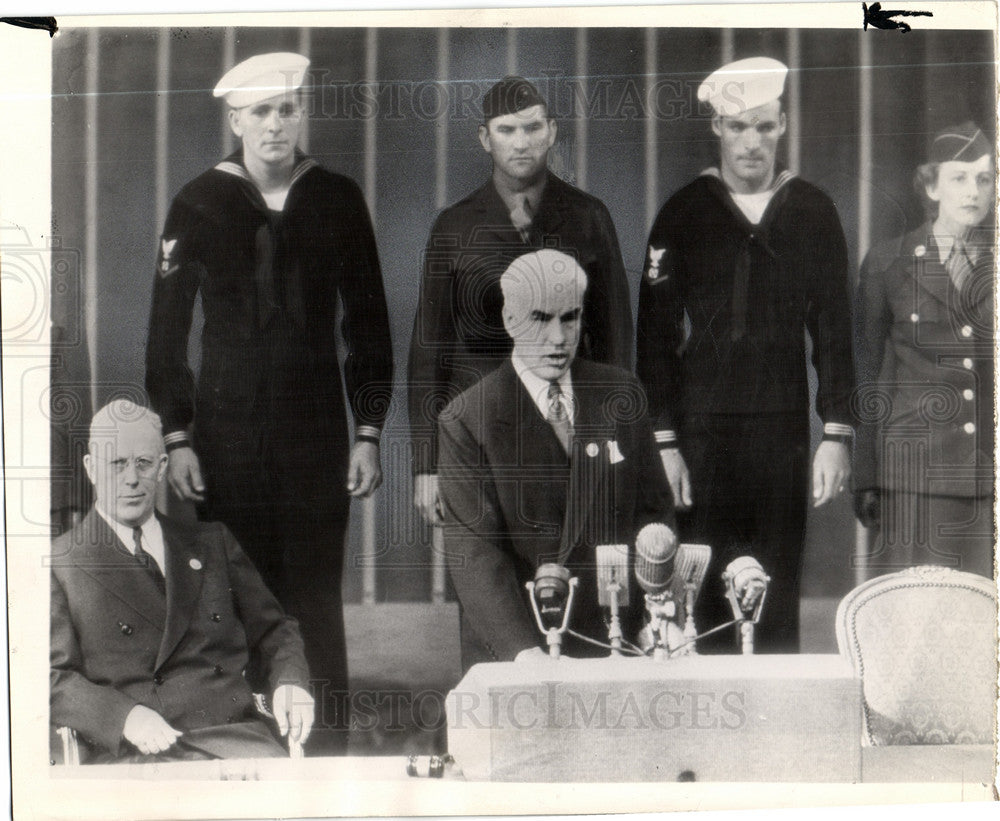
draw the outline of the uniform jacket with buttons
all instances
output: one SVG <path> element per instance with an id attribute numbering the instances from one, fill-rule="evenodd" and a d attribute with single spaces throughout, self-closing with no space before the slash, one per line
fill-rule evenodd
<path id="1" fill-rule="evenodd" d="M 297 622 L 285 614 L 229 531 L 222 524 L 181 523 L 160 517 L 165 546 L 166 599 L 158 590 L 155 582 L 94 509 L 82 523 L 54 542 L 51 572 L 50 719 L 53 724 L 72 727 L 88 741 L 116 754 L 123 750 L 122 732 L 128 712 L 139 703 L 155 711 L 177 730 L 193 730 L 242 722 L 254 716 L 253 695 L 243 675 L 251 650 L 264 658 L 271 691 L 284 682 L 307 688 L 308 672 Z M 211 744 L 206 735 L 199 744 Z"/>
<path id="2" fill-rule="evenodd" d="M 810 403 L 804 333 L 807 329 L 813 343 L 812 357 L 818 377 L 817 412 L 824 423 L 851 424 L 849 400 L 854 385 L 846 243 L 834 204 L 821 190 L 785 171 L 776 180 L 775 190 L 759 224 L 752 225 L 735 203 L 717 172 L 701 175 L 669 199 L 656 218 L 649 237 L 639 300 L 637 339 L 637 372 L 648 394 L 655 431 L 677 430 L 684 416 L 699 414 L 750 414 L 803 412 Z"/>
<path id="3" fill-rule="evenodd" d="M 607 641 L 607 631 L 598 602 L 594 547 L 603 544 L 633 545 L 638 529 L 654 521 L 674 525 L 673 500 L 653 440 L 641 385 L 621 369 L 577 359 L 570 368 L 575 411 L 570 459 L 508 359 L 495 371 L 451 402 L 439 416 L 441 444 L 439 487 L 444 513 L 444 541 L 447 561 L 463 616 L 463 666 L 474 656 L 473 639 L 485 649 L 484 659 L 511 660 L 521 650 L 544 643 L 532 615 L 524 585 L 542 563 L 561 562 L 580 580 L 569 627 L 592 638 Z M 644 609 L 629 571 L 630 606 L 622 609 L 623 629 L 633 639 Z M 608 653 L 567 638 L 569 655 Z"/>
<path id="4" fill-rule="evenodd" d="M 512 223 L 508 209 L 491 180 L 468 197 L 444 210 L 435 221 L 424 254 L 421 288 L 409 353 L 408 393 L 415 473 L 435 473 L 437 458 L 437 415 L 447 402 L 494 369 L 510 355 L 512 343 L 503 325 L 500 277 L 515 258 L 541 248 L 555 248 L 575 258 L 587 274 L 588 286 L 584 297 L 580 356 L 630 370 L 633 328 L 629 288 L 615 229 L 605 204 L 549 173 L 527 240 L 523 238 Z"/>
<path id="5" fill-rule="evenodd" d="M 881 488 L 937 495 L 971 497 L 991 495 L 993 487 L 994 393 L 994 249 L 988 232 L 977 230 L 969 240 L 980 249 L 971 279 L 959 295 L 942 261 L 930 224 L 903 236 L 876 246 L 868 253 L 861 269 L 856 305 L 858 391 L 854 407 L 858 420 L 854 481 L 857 490 Z"/>

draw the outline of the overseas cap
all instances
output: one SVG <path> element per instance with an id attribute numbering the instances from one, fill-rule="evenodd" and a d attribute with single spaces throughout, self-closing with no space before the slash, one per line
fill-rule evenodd
<path id="1" fill-rule="evenodd" d="M 305 57 L 296 53 L 280 52 L 257 55 L 237 64 L 222 77 L 212 93 L 216 97 L 224 97 L 227 104 L 233 108 L 242 108 L 272 97 L 301 88 L 310 61 Z"/>
<path id="2" fill-rule="evenodd" d="M 534 85 L 522 77 L 516 76 L 507 76 L 492 87 L 485 95 L 482 102 L 483 118 L 485 122 L 499 116 L 518 112 L 536 105 L 547 105 Z"/>
<path id="3" fill-rule="evenodd" d="M 930 161 L 938 163 L 952 161 L 973 162 L 981 158 L 985 154 L 993 154 L 995 148 L 986 137 L 981 129 L 970 120 L 960 125 L 947 127 L 936 135 L 931 145 L 930 152 Z"/>
<path id="4" fill-rule="evenodd" d="M 703 81 L 698 90 L 698 101 L 709 102 L 718 115 L 726 117 L 738 116 L 746 111 L 778 99 L 783 92 L 788 69 L 786 65 L 775 59 L 763 57 L 753 57 L 730 63 L 718 69 Z"/>

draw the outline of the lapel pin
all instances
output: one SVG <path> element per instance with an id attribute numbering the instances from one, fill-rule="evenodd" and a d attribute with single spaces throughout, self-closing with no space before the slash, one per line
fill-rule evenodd
<path id="1" fill-rule="evenodd" d="M 591 442 L 587 444 L 585 451 L 588 457 L 596 457 L 599 453 L 599 447 L 595 442 Z"/>
<path id="2" fill-rule="evenodd" d="M 189 562 L 189 566 L 194 570 L 198 570 L 202 569 L 202 564 L 199 559 L 195 558 L 191 558 Z"/>

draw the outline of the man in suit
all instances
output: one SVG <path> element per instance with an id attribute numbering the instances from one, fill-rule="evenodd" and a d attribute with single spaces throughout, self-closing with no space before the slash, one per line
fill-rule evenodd
<path id="1" fill-rule="evenodd" d="M 651 228 L 640 292 L 637 340 L 637 372 L 648 394 L 663 466 L 680 507 L 691 509 L 681 520 L 683 540 L 707 543 L 714 549 L 704 592 L 698 603 L 697 625 L 704 630 L 731 619 L 721 579 L 722 570 L 749 545 L 771 579 L 756 646 L 771 652 L 798 652 L 800 579 L 810 480 L 810 419 L 805 334 L 808 330 L 818 381 L 816 408 L 824 425 L 823 438 L 812 459 L 811 480 L 813 505 L 823 505 L 841 493 L 849 476 L 853 374 L 846 244 L 834 204 L 825 193 L 776 165 L 778 145 L 787 125 L 782 99 L 787 68 L 777 60 L 757 57 L 726 65 L 704 80 L 697 95 L 715 109 L 711 128 L 719 139 L 720 161 L 667 200 Z M 737 650 L 736 630 L 700 641 L 698 649 Z"/>
<path id="2" fill-rule="evenodd" d="M 296 148 L 305 116 L 299 91 L 309 61 L 300 55 L 279 53 L 255 56 L 237 65 L 220 80 L 214 94 L 226 100 L 230 127 L 242 144 L 235 153 L 185 186 L 173 201 L 161 236 L 146 356 L 146 385 L 154 409 L 162 416 L 169 458 L 168 479 L 178 497 L 198 503 L 203 519 L 222 521 L 233 531 L 273 592 L 299 622 L 321 709 L 321 720 L 308 752 L 330 754 L 346 751 L 347 661 L 341 594 L 344 539 L 352 497 L 368 497 L 381 484 L 379 441 L 391 391 L 392 359 L 387 311 L 374 235 L 363 196 L 354 181 L 325 169 Z M 186 357 L 193 307 L 199 291 L 205 319 L 197 386 Z M 346 354 L 342 373 L 337 347 L 338 303 L 343 305 Z M 349 440 L 345 393 L 354 421 L 354 442 Z"/>
<path id="3" fill-rule="evenodd" d="M 557 125 L 538 90 L 524 78 L 511 76 L 495 84 L 483 97 L 479 141 L 493 162 L 492 176 L 482 187 L 438 215 L 425 249 L 420 295 L 409 354 L 409 412 L 414 453 L 415 506 L 429 523 L 439 523 L 437 482 L 437 414 L 450 399 L 490 372 L 508 357 L 512 348 L 501 317 L 500 277 L 512 260 L 534 249 L 556 248 L 573 257 L 586 272 L 589 284 L 582 308 L 580 356 L 630 370 L 633 326 L 629 288 L 615 229 L 608 210 L 600 200 L 564 182 L 548 170 L 548 154 L 557 137 Z"/>
<path id="4" fill-rule="evenodd" d="M 84 466 L 95 490 L 96 504 L 83 521 L 54 542 L 51 570 L 50 681 L 50 722 L 74 729 L 93 752 L 93 763 L 142 762 L 240 757 L 274 757 L 288 754 L 254 708 L 254 696 L 243 674 L 253 651 L 264 661 L 279 733 L 304 742 L 310 734 L 314 713 L 301 637 L 295 620 L 285 614 L 231 534 L 222 524 L 181 524 L 154 513 L 155 493 L 168 468 L 158 417 L 149 410 L 118 399 L 95 414 Z"/>
<path id="5" fill-rule="evenodd" d="M 598 603 L 595 548 L 599 544 L 632 544 L 640 527 L 653 522 L 673 523 L 672 497 L 655 448 L 643 391 L 635 378 L 621 369 L 576 358 L 585 304 L 586 274 L 574 258 L 551 248 L 517 257 L 501 277 L 504 327 L 512 340 L 512 352 L 497 369 L 455 398 L 440 414 L 440 482 L 446 559 L 462 612 L 464 668 L 480 660 L 512 660 L 523 652 L 538 653 L 540 640 L 524 587 L 541 563 L 559 562 L 580 580 L 569 627 L 593 639 L 607 641 L 607 629 Z M 633 635 L 641 625 L 640 596 L 633 590 L 623 621 L 624 633 Z M 566 649 L 571 656 L 608 653 L 570 637 Z"/>

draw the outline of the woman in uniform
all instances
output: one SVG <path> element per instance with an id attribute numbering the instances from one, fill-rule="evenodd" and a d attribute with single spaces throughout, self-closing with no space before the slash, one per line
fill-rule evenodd
<path id="1" fill-rule="evenodd" d="M 855 319 L 858 390 L 853 403 L 858 422 L 855 458 L 855 512 L 861 523 L 878 532 L 866 563 L 874 575 L 917 564 L 937 564 L 993 577 L 994 531 L 994 365 L 993 361 L 995 220 L 991 206 L 995 196 L 994 144 L 971 122 L 941 130 L 932 142 L 927 163 L 918 167 L 914 185 L 927 206 L 929 221 L 913 232 L 872 248 L 860 272 Z"/>

